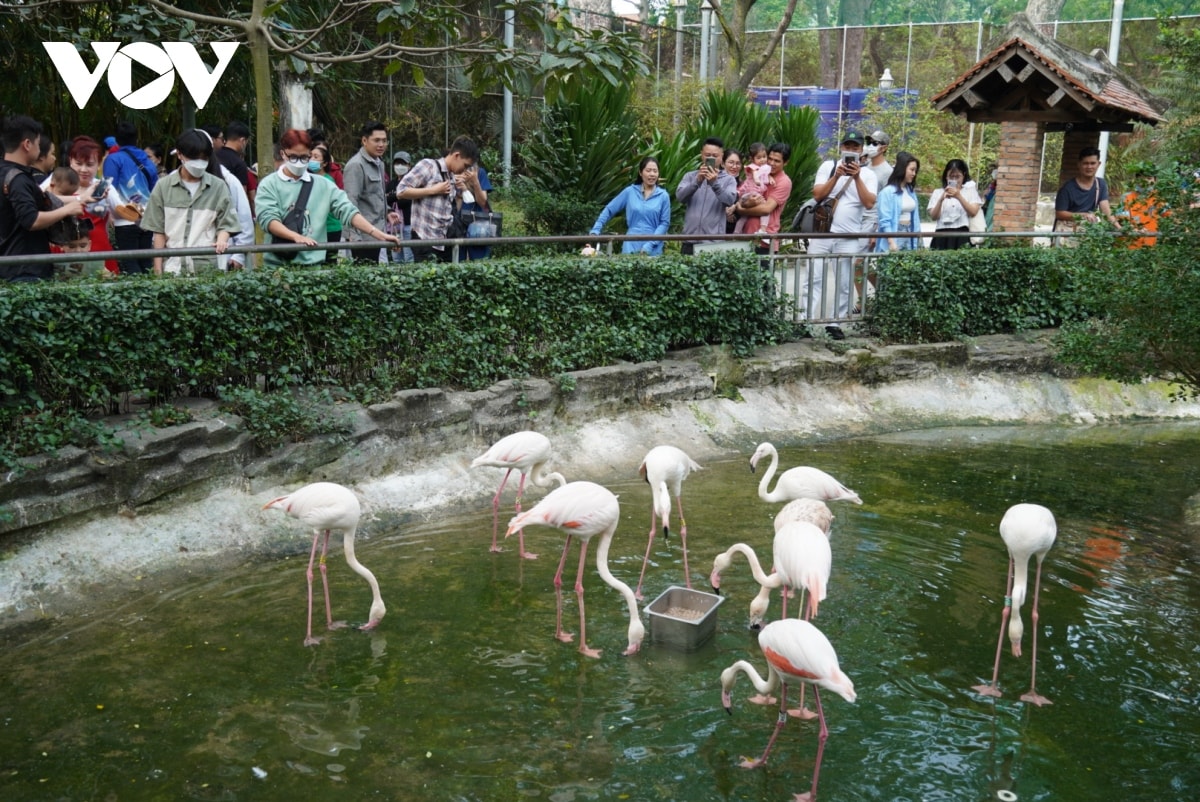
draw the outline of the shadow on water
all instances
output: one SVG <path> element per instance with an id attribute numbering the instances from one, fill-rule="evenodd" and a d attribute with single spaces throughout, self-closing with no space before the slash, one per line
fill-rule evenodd
<path id="1" fill-rule="evenodd" d="M 0 633 L 0 797 L 6 800 L 365 800 L 784 800 L 808 788 L 816 746 L 815 724 L 790 721 L 764 769 L 741 770 L 738 758 L 761 753 L 776 711 L 748 703 L 745 682 L 736 687 L 732 717 L 720 707 L 718 674 L 737 658 L 765 667 L 745 618 L 756 587 L 741 561 L 726 574 L 717 637 L 693 654 L 647 643 L 635 658 L 621 658 L 627 621 L 621 599 L 588 570 L 588 640 L 605 652 L 596 662 L 555 641 L 553 575 L 563 540 L 551 529 L 529 529 L 526 543 L 541 559 L 518 561 L 513 542 L 499 555 L 489 554 L 491 508 L 484 500 L 474 513 L 385 532 L 366 524 L 357 553 L 381 580 L 389 613 L 375 633 L 339 630 L 314 649 L 302 647 L 306 536 L 297 531 L 297 553 L 126 598 L 118 606 Z M 1200 798 L 1200 705 L 1197 687 L 1198 534 L 1184 526 L 1184 502 L 1200 488 L 1200 427 L 1156 424 L 1102 428 L 947 429 L 784 449 L 780 465 L 817 464 L 861 493 L 865 506 L 834 505 L 834 575 L 818 621 L 859 690 L 856 705 L 825 695 L 831 733 L 821 773 L 821 800 L 1152 800 Z M 1029 682 L 1029 657 L 1002 656 L 999 700 L 986 700 L 967 689 L 991 676 L 1007 557 L 995 527 L 1007 506 L 1018 501 L 1041 501 L 1056 513 L 1060 531 L 1043 576 L 1038 688 L 1055 703 L 1038 709 L 1017 701 Z M 758 501 L 746 454 L 694 473 L 684 486 L 693 577 L 702 588 L 714 555 L 736 541 L 751 543 L 768 564 L 775 506 Z M 613 548 L 612 571 L 633 585 L 650 523 L 648 489 L 632 479 L 608 485 L 622 496 L 622 520 Z M 365 585 L 335 554 L 329 568 L 336 617 L 362 622 L 371 599 Z M 646 598 L 682 581 L 681 551 L 675 538 L 656 546 Z M 568 593 L 566 621 L 577 624 L 574 597 Z"/>

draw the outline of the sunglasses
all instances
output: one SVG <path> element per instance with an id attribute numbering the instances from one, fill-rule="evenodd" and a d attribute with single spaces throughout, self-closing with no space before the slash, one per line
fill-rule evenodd
<path id="1" fill-rule="evenodd" d="M 867 145 L 882 145 L 886 143 L 869 138 L 868 137 L 865 141 Z"/>

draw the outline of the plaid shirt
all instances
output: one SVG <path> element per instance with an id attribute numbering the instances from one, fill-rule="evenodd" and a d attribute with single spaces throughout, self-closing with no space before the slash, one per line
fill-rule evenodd
<path id="1" fill-rule="evenodd" d="M 454 205 L 458 192 L 444 159 L 423 159 L 408 173 L 401 179 L 396 192 L 406 189 L 422 188 L 445 181 L 451 181 L 451 192 L 413 199 L 412 203 L 411 224 L 413 232 L 419 239 L 431 240 L 444 238 L 452 217 Z"/>

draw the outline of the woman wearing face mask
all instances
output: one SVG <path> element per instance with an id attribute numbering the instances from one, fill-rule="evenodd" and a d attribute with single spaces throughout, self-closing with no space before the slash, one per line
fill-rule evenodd
<path id="1" fill-rule="evenodd" d="M 380 241 L 399 244 L 399 239 L 376 228 L 360 214 L 344 192 L 332 182 L 314 175 L 308 170 L 312 159 L 312 141 L 305 130 L 290 129 L 280 137 L 279 147 L 282 158 L 281 167 L 260 182 L 256 199 L 256 211 L 258 226 L 271 235 L 271 242 L 305 244 L 315 249 L 283 254 L 271 253 L 264 254 L 264 265 L 275 266 L 290 263 L 301 265 L 316 265 L 325 261 L 326 251 L 321 245 L 328 242 L 327 221 L 330 215 L 337 217 L 341 223 Z M 294 231 L 284 221 L 299 203 L 302 190 L 306 183 L 312 184 L 303 205 L 302 220 Z"/>
<path id="2" fill-rule="evenodd" d="M 316 176 L 320 176 L 336 184 L 335 180 L 329 172 L 329 167 L 332 162 L 327 145 L 318 143 L 313 146 L 308 167 L 310 173 Z M 326 219 L 327 242 L 336 243 L 341 241 L 342 229 L 342 222 L 337 216 L 331 213 Z M 338 257 L 337 252 L 331 249 L 327 253 L 325 264 L 332 264 L 336 262 Z"/>
<path id="3" fill-rule="evenodd" d="M 217 268 L 216 255 L 226 252 L 231 235 L 242 230 L 233 199 L 213 152 L 213 141 L 202 131 L 192 129 L 181 134 L 176 143 L 176 150 L 181 164 L 180 168 L 158 181 L 151 192 L 141 224 L 142 228 L 153 233 L 153 248 L 213 247 L 214 256 L 154 257 L 153 273 L 194 274 L 200 270 Z"/>
<path id="4" fill-rule="evenodd" d="M 393 173 L 386 188 L 387 196 L 387 203 L 390 210 L 399 212 L 401 219 L 401 239 L 406 240 L 411 240 L 411 221 L 412 199 L 401 199 L 396 197 L 399 182 L 411 169 L 412 158 L 407 151 L 396 151 L 393 155 L 392 167 Z M 410 264 L 414 259 L 410 248 L 404 248 L 398 260 Z"/>

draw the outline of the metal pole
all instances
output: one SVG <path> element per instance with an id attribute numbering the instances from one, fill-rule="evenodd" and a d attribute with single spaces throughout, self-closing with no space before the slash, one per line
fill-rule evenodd
<path id="1" fill-rule="evenodd" d="M 674 124 L 677 128 L 680 123 L 680 94 L 683 75 L 683 57 L 684 35 L 683 29 L 685 5 L 681 3 L 676 5 L 676 42 L 675 65 L 674 106 Z"/>
<path id="2" fill-rule="evenodd" d="M 786 30 L 781 37 L 779 53 L 780 51 L 780 74 L 779 78 L 780 100 L 780 107 L 782 110 L 783 104 L 783 100 L 782 95 L 784 83 L 784 65 L 786 50 Z"/>
<path id="3" fill-rule="evenodd" d="M 512 168 L 513 114 L 513 95 L 511 89 L 505 86 L 503 97 L 503 127 L 502 160 L 503 182 L 505 187 L 511 186 Z M 511 51 L 514 45 L 515 33 L 515 11 L 510 8 L 505 11 L 504 17 L 505 21 L 504 38 L 505 46 Z"/>
<path id="4" fill-rule="evenodd" d="M 969 126 L 969 133 L 967 155 L 967 163 L 972 165 L 972 156 L 976 125 L 973 121 Z M 976 63 L 978 63 L 981 57 L 982 38 L 983 32 L 981 19 L 977 23 Z"/>
<path id="5" fill-rule="evenodd" d="M 709 61 L 709 44 L 711 20 L 711 7 L 708 0 L 704 0 L 701 8 L 700 47 L 698 78 L 702 84 L 707 80 L 708 74 L 707 70 Z"/>
<path id="6" fill-rule="evenodd" d="M 839 87 L 838 136 L 843 136 L 845 132 L 843 122 L 846 103 L 845 92 L 845 71 L 848 30 L 848 25 L 843 25 L 843 34 L 841 46 L 841 63 L 839 71 Z"/>
<path id="7" fill-rule="evenodd" d="M 1108 52 L 1108 59 L 1113 65 L 1117 64 L 1119 52 L 1120 38 L 1123 19 L 1123 12 L 1124 0 L 1114 0 L 1113 11 Z M 1101 162 L 1097 172 L 1097 176 L 1104 177 L 1107 163 L 1107 154 L 1110 138 L 1110 133 L 1107 129 L 1100 133 L 1099 146 Z"/>

